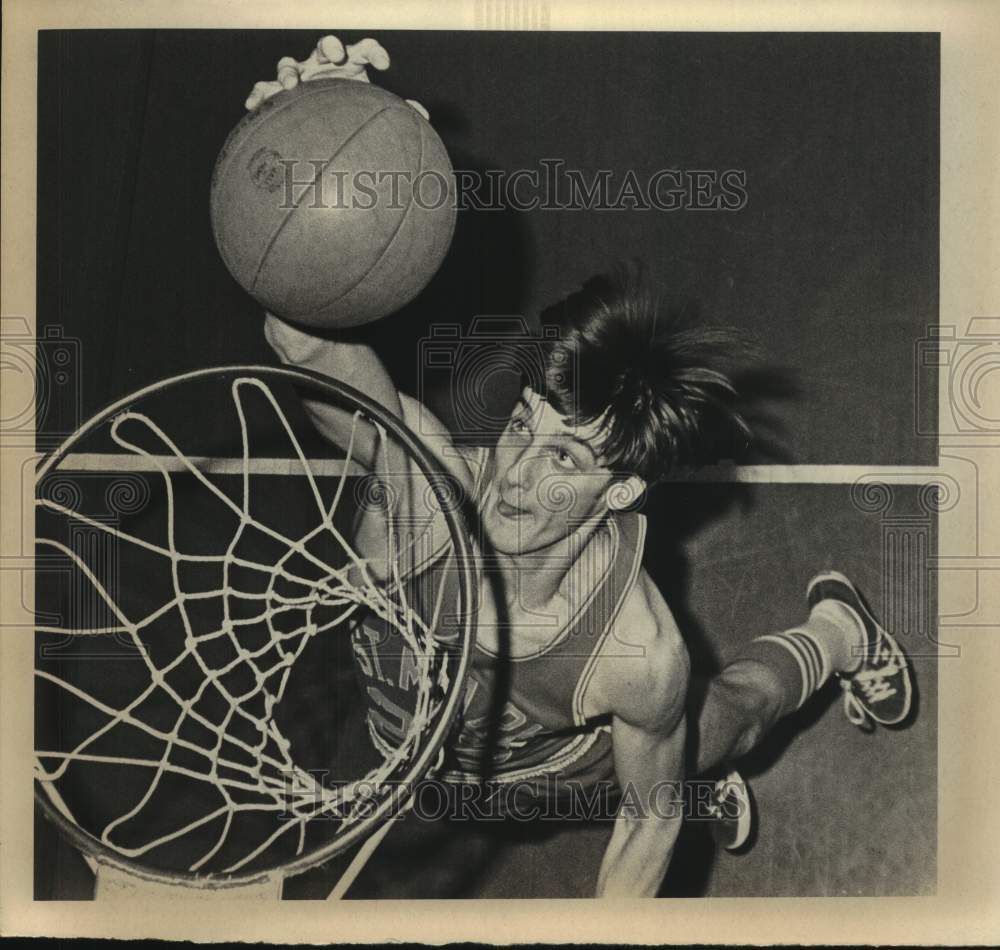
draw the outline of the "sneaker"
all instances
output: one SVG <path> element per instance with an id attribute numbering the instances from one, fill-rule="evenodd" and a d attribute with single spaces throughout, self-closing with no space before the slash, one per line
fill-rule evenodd
<path id="1" fill-rule="evenodd" d="M 710 831 L 716 842 L 731 851 L 739 849 L 749 838 L 753 824 L 753 811 L 748 787 L 740 774 L 736 771 L 731 771 L 726 777 L 715 784 L 712 802 L 708 809 L 712 820 Z"/>
<path id="2" fill-rule="evenodd" d="M 852 724 L 865 728 L 870 720 L 885 726 L 897 725 L 907 718 L 911 707 L 912 685 L 906 656 L 892 635 L 882 628 L 868 607 L 861 594 L 848 578 L 833 571 L 816 576 L 809 584 L 807 598 L 810 609 L 822 599 L 833 599 L 847 606 L 859 620 L 865 632 L 866 646 L 860 667 L 851 674 L 837 674 L 843 690 L 845 715 Z"/>

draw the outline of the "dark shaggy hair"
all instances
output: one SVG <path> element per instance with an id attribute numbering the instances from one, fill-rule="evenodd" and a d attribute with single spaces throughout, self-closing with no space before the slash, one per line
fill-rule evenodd
<path id="1" fill-rule="evenodd" d="M 732 328 L 693 325 L 674 313 L 666 312 L 644 278 L 642 267 L 632 261 L 587 281 L 580 290 L 541 312 L 542 327 L 556 328 L 543 334 L 544 395 L 553 408 L 574 425 L 604 420 L 599 448 L 608 466 L 618 475 L 637 474 L 651 485 L 678 467 L 702 465 L 722 457 L 732 457 L 749 443 L 750 429 L 739 409 L 734 376 L 754 354 L 754 347 Z"/>

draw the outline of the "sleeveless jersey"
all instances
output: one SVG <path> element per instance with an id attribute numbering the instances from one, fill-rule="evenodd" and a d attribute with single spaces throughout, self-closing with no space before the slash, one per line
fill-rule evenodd
<path id="1" fill-rule="evenodd" d="M 454 782 L 503 782 L 524 784 L 542 794 L 552 788 L 551 779 L 588 787 L 615 780 L 608 720 L 588 720 L 583 713 L 583 695 L 593 676 L 598 655 L 640 571 L 646 518 L 632 512 L 610 514 L 582 547 L 564 582 L 566 595 L 575 612 L 564 628 L 554 631 L 548 645 L 527 656 L 501 656 L 478 644 L 473 647 L 465 695 L 447 748 L 440 778 Z M 415 707 L 418 662 L 399 634 L 371 614 L 355 626 L 352 637 L 358 675 L 368 703 L 367 718 L 371 737 L 383 754 L 396 747 L 405 735 Z M 447 642 L 455 636 L 458 577 L 447 545 L 430 554 L 406 580 L 407 596 L 422 617 L 429 618 L 440 603 L 437 637 Z M 482 449 L 472 461 L 477 470 L 473 498 L 480 499 L 490 452 Z"/>

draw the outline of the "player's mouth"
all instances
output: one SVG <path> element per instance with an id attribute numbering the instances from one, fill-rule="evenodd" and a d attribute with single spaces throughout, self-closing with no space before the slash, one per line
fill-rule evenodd
<path id="1" fill-rule="evenodd" d="M 518 508 L 509 504 L 498 494 L 497 499 L 496 508 L 502 517 L 509 519 L 515 519 L 523 517 L 529 514 L 526 510 Z"/>

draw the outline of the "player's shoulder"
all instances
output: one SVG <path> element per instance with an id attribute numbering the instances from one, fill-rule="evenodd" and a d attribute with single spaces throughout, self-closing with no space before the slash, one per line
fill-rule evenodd
<path id="1" fill-rule="evenodd" d="M 645 570 L 641 570 L 623 606 L 627 618 L 633 622 L 640 635 L 653 673 L 675 685 L 675 681 L 682 680 L 685 684 L 690 671 L 690 663 L 686 645 L 672 611 L 656 585 Z"/>
<path id="2" fill-rule="evenodd" d="M 634 583 L 626 595 L 615 623 L 616 627 L 626 627 L 630 640 L 645 647 L 653 647 L 659 650 L 674 651 L 684 651 L 684 642 L 672 612 L 659 589 L 645 570 L 639 570 Z"/>
<path id="3" fill-rule="evenodd" d="M 600 659 L 602 691 L 610 712 L 637 725 L 654 726 L 665 719 L 670 719 L 677 704 L 683 702 L 690 674 L 690 661 L 686 646 L 674 616 L 659 590 L 645 571 L 640 571 L 635 583 L 627 595 L 602 649 Z"/>

